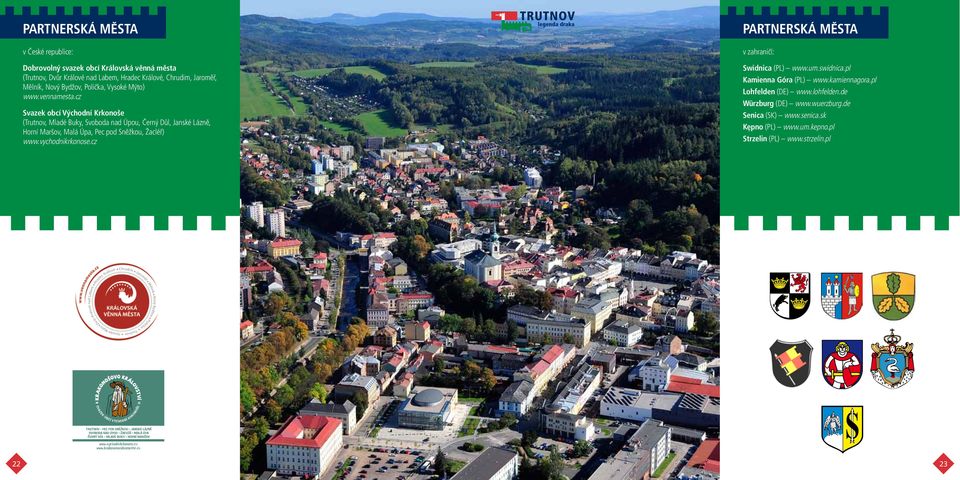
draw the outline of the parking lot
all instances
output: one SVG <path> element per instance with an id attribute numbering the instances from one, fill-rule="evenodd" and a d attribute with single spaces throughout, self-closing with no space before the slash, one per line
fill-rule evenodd
<path id="1" fill-rule="evenodd" d="M 426 480 L 432 476 L 432 470 L 428 466 L 429 474 L 421 474 L 416 468 L 420 466 L 427 457 L 432 457 L 434 453 L 427 451 L 386 448 L 368 449 L 351 447 L 342 450 L 334 467 L 329 470 L 324 478 L 331 479 L 335 477 L 337 470 L 336 465 L 348 461 L 352 456 L 356 458 L 346 474 L 339 478 L 343 480 Z"/>

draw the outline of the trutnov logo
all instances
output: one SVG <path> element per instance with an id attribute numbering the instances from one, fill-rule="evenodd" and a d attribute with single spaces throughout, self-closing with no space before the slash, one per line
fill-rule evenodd
<path id="1" fill-rule="evenodd" d="M 574 21 L 575 11 L 491 11 L 491 20 L 500 22 L 501 26 L 501 30 L 505 31 L 532 32 L 534 23 L 538 28 L 553 27 L 571 27 L 575 26 Z"/>
<path id="2" fill-rule="evenodd" d="M 156 289 L 152 277 L 142 269 L 132 264 L 114 264 L 109 266 L 92 270 L 84 282 L 76 299 L 77 310 L 85 325 L 94 333 L 104 338 L 112 340 L 127 340 L 138 336 L 146 331 L 156 319 Z"/>

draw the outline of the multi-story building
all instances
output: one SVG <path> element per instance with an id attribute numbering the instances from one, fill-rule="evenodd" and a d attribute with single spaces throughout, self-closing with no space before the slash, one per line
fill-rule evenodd
<path id="1" fill-rule="evenodd" d="M 340 419 L 322 416 L 298 416 L 289 418 L 266 443 L 267 457 L 267 468 L 284 475 L 305 474 L 320 476 L 333 462 L 343 445 L 343 434 Z"/>
<path id="2" fill-rule="evenodd" d="M 433 306 L 434 300 L 434 296 L 428 292 L 417 292 L 415 293 L 407 293 L 398 295 L 395 300 L 395 311 L 400 314 L 402 314 Z"/>
<path id="3" fill-rule="evenodd" d="M 321 416 L 335 418 L 341 421 L 344 435 L 351 435 L 357 426 L 356 407 L 353 403 L 347 400 L 340 404 L 331 402 L 325 403 L 321 403 L 318 399 L 314 398 L 297 413 L 301 416 Z"/>
<path id="4" fill-rule="evenodd" d="M 264 227 L 264 207 L 262 202 L 256 201 L 247 206 L 246 211 L 246 216 L 257 224 L 258 227 Z"/>
<path id="5" fill-rule="evenodd" d="M 584 298 L 570 309 L 570 315 L 585 319 L 591 325 L 592 333 L 596 333 L 603 329 L 604 323 L 611 315 L 613 311 L 613 304 L 605 301 L 598 296 L 590 296 Z"/>
<path id="6" fill-rule="evenodd" d="M 525 415 L 529 409 L 535 396 L 533 389 L 534 385 L 530 381 L 524 380 L 512 382 L 501 395 L 498 404 L 498 409 L 501 414 L 507 413 L 511 413 L 518 417 Z"/>
<path id="7" fill-rule="evenodd" d="M 382 346 L 387 348 L 391 348 L 397 344 L 398 340 L 398 334 L 397 330 L 389 326 L 385 326 L 378 329 L 374 335 L 373 342 L 374 345 Z"/>
<path id="8" fill-rule="evenodd" d="M 391 318 L 388 302 L 376 300 L 366 309 L 367 323 L 370 328 L 379 328 L 387 326 L 390 322 Z"/>
<path id="9" fill-rule="evenodd" d="M 245 340 L 251 338 L 254 334 L 254 325 L 252 321 L 246 320 L 248 321 L 241 322 L 240 327 L 241 335 L 241 339 Z"/>
<path id="10" fill-rule="evenodd" d="M 265 225 L 274 236 L 278 237 L 286 237 L 285 222 L 285 214 L 283 210 L 275 209 L 266 216 L 265 221 L 266 219 Z"/>
<path id="11" fill-rule="evenodd" d="M 431 253 L 430 258 L 432 262 L 449 264 L 460 267 L 464 266 L 464 258 L 471 253 L 482 248 L 482 241 L 475 239 L 467 239 L 456 242 L 436 245 L 435 249 Z"/>
<path id="12" fill-rule="evenodd" d="M 543 311 L 531 306 L 520 304 L 511 306 L 507 310 L 507 320 L 512 320 L 519 326 L 525 327 L 529 321 L 539 320 L 544 321 L 548 318 L 549 312 Z"/>
<path id="13" fill-rule="evenodd" d="M 492 447 L 486 449 L 483 453 L 453 476 L 450 480 L 513 480 L 519 477 L 519 457 L 515 449 L 507 447 Z"/>
<path id="14" fill-rule="evenodd" d="M 547 343 L 559 342 L 572 343 L 578 347 L 582 347 L 591 341 L 591 326 L 584 319 L 561 313 L 550 313 L 544 320 L 528 320 L 525 326 L 525 334 L 529 341 Z"/>
<path id="15" fill-rule="evenodd" d="M 524 170 L 524 181 L 527 186 L 531 188 L 541 188 L 543 179 L 539 171 L 536 168 L 530 167 Z"/>
<path id="16" fill-rule="evenodd" d="M 451 242 L 459 234 L 460 228 L 460 219 L 454 215 L 454 216 L 431 219 L 428 223 L 428 232 L 431 237 L 437 241 L 445 243 Z"/>
<path id="17" fill-rule="evenodd" d="M 627 347 L 633 346 L 639 342 L 642 336 L 643 332 L 642 328 L 637 324 L 625 321 L 618 321 L 606 327 L 603 331 L 604 340 L 618 346 Z"/>
<path id="18" fill-rule="evenodd" d="M 602 375 L 601 369 L 589 364 L 583 364 L 575 373 L 555 398 L 547 409 L 552 412 L 561 412 L 573 414 L 578 414 L 583 407 L 596 390 L 600 384 Z"/>
<path id="19" fill-rule="evenodd" d="M 664 461 L 669 453 L 672 446 L 672 430 L 670 426 L 656 420 L 647 420 L 628 437 L 623 448 L 614 455 L 605 460 L 587 480 L 623 480 L 648 479 Z"/>
<path id="20" fill-rule="evenodd" d="M 375 378 L 371 376 L 363 376 L 355 373 L 345 376 L 334 388 L 334 399 L 340 401 L 348 400 L 353 398 L 355 394 L 365 395 L 367 399 L 368 405 L 374 404 L 381 394 L 380 386 Z"/>
<path id="21" fill-rule="evenodd" d="M 672 393 L 657 393 L 617 387 L 611 387 L 600 401 L 600 415 L 607 417 L 640 422 L 654 417 L 654 410 L 670 411 L 679 399 L 680 395 Z"/>
<path id="22" fill-rule="evenodd" d="M 392 232 L 379 232 L 377 233 L 364 235 L 360 237 L 361 247 L 371 249 L 386 249 L 397 241 L 396 234 Z"/>
<path id="23" fill-rule="evenodd" d="M 641 388 L 644 390 L 657 392 L 664 391 L 670 381 L 671 375 L 677 365 L 677 361 L 668 361 L 669 357 L 665 357 L 661 355 L 656 355 L 649 358 L 639 365 L 637 374 L 631 376 L 631 380 L 635 377 L 641 384 Z"/>
<path id="24" fill-rule="evenodd" d="M 675 335 L 664 335 L 657 338 L 654 348 L 657 352 L 661 352 L 669 355 L 673 355 L 681 353 L 684 351 L 683 345 L 681 339 Z"/>
<path id="25" fill-rule="evenodd" d="M 583 416 L 570 413 L 560 412 L 554 412 L 544 416 L 544 432 L 551 436 L 557 436 L 575 440 L 592 441 L 595 436 L 595 423 L 590 419 Z"/>
<path id="26" fill-rule="evenodd" d="M 430 324 L 426 321 L 409 321 L 404 326 L 404 336 L 406 341 L 419 341 L 423 342 L 429 340 L 430 336 Z"/>
<path id="27" fill-rule="evenodd" d="M 404 401 L 399 408 L 398 418 L 400 427 L 436 430 L 442 430 L 450 420 L 458 401 L 458 393 L 457 389 L 426 387 L 415 387 L 411 393 L 411 397 Z"/>
<path id="28" fill-rule="evenodd" d="M 279 258 L 287 256 L 296 256 L 300 255 L 300 249 L 302 242 L 297 239 L 277 238 L 277 239 L 269 242 L 267 252 L 271 258 Z"/>
<path id="29" fill-rule="evenodd" d="M 532 363 L 514 373 L 513 381 L 527 380 L 533 384 L 533 396 L 539 395 L 551 380 L 555 378 L 572 360 L 576 354 L 577 346 L 570 344 L 546 346 Z"/>

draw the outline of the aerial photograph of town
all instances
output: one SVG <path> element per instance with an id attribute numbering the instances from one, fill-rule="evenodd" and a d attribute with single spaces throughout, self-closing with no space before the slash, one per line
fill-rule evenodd
<path id="1" fill-rule="evenodd" d="M 417 479 L 512 480 L 720 479 L 719 6 L 712 5 L 644 11 L 616 1 L 622 12 L 596 13 L 601 7 L 494 11 L 481 5 L 464 5 L 460 15 L 406 9 L 406 4 L 386 3 L 378 15 L 331 13 L 325 16 L 247 9 L 240 19 L 240 439 L 240 479 L 412 480 Z"/>

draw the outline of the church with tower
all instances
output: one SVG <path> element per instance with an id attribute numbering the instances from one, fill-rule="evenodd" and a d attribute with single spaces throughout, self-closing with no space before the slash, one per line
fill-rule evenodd
<path id="1" fill-rule="evenodd" d="M 464 259 L 464 270 L 466 274 L 472 276 L 482 283 L 493 282 L 499 282 L 502 278 L 502 267 L 499 236 L 497 232 L 497 225 L 495 221 L 491 233 L 482 237 L 483 246 L 483 250 L 477 250 L 467 255 Z"/>

